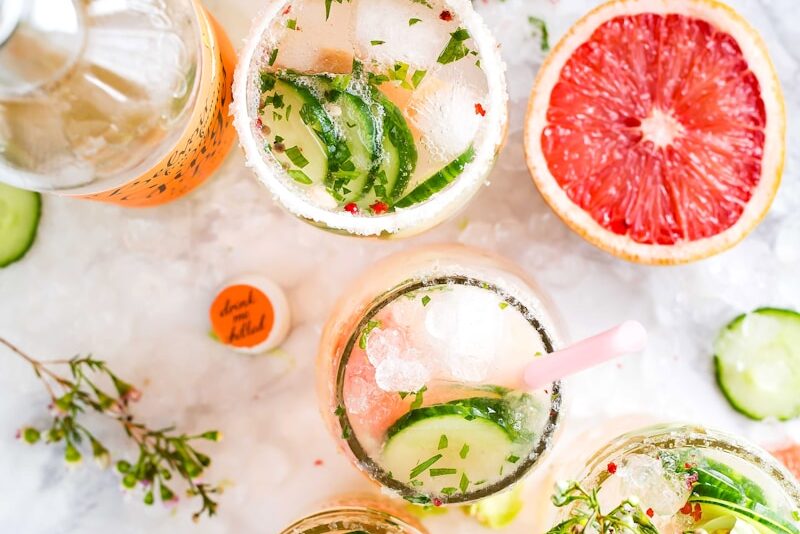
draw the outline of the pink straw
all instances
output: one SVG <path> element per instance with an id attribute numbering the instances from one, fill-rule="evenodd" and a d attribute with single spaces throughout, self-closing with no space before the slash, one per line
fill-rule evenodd
<path id="1" fill-rule="evenodd" d="M 647 341 L 647 333 L 642 324 L 636 321 L 629 320 L 605 332 L 583 340 L 565 349 L 551 353 L 537 359 L 526 367 L 524 374 L 525 383 L 530 387 L 536 389 L 573 374 L 597 365 L 627 353 L 639 352 L 644 349 Z"/>

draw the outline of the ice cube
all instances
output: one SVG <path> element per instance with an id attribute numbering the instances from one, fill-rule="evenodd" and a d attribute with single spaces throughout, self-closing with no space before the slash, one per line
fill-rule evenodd
<path id="1" fill-rule="evenodd" d="M 624 459 L 616 475 L 621 480 L 621 491 L 626 497 L 631 496 L 638 497 L 644 508 L 652 508 L 657 515 L 671 516 L 677 513 L 685 504 L 691 493 L 690 487 L 682 477 L 674 473 L 670 473 L 665 470 L 660 459 L 641 454 L 631 454 Z"/>
<path id="2" fill-rule="evenodd" d="M 366 350 L 369 360 L 377 369 L 385 360 L 399 359 L 401 354 L 406 348 L 406 342 L 403 332 L 396 328 L 382 329 L 378 327 L 372 330 L 368 336 Z"/>
<path id="3" fill-rule="evenodd" d="M 492 358 L 488 358 L 484 355 L 474 355 L 462 353 L 447 353 L 447 365 L 449 372 L 450 378 L 468 383 L 479 383 L 486 380 L 490 370 Z"/>
<path id="4" fill-rule="evenodd" d="M 429 75 L 417 89 L 409 102 L 409 114 L 413 125 L 422 135 L 421 141 L 436 161 L 449 162 L 465 151 L 474 140 L 482 117 L 476 111 L 476 105 L 482 101 L 476 90 L 459 80 L 445 81 Z"/>
<path id="5" fill-rule="evenodd" d="M 420 361 L 396 358 L 385 360 L 377 367 L 375 377 L 376 382 L 381 389 L 385 391 L 398 392 L 414 392 L 420 390 L 430 379 L 430 372 Z"/>
<path id="6" fill-rule="evenodd" d="M 435 63 L 450 38 L 449 34 L 455 31 L 457 24 L 455 20 L 447 22 L 437 18 L 441 10 L 431 9 L 420 2 L 389 0 L 356 0 L 355 45 L 360 57 L 369 59 L 383 65 L 390 66 L 398 62 L 408 63 L 411 67 L 424 68 Z M 420 19 L 418 23 L 408 24 L 413 19 Z"/>

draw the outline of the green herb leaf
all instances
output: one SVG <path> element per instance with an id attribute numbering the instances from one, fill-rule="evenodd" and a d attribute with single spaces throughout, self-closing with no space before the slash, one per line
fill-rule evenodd
<path id="1" fill-rule="evenodd" d="M 470 449 L 469 445 L 465 443 L 462 447 L 459 453 L 460 457 L 464 460 L 466 458 L 468 454 Z"/>
<path id="2" fill-rule="evenodd" d="M 296 19 L 289 19 L 286 24 L 287 28 L 292 30 L 296 30 L 296 27 L 297 23 Z"/>
<path id="3" fill-rule="evenodd" d="M 298 170 L 289 170 L 288 173 L 293 180 L 304 185 L 309 185 L 313 183 L 312 179 L 302 171 Z"/>
<path id="4" fill-rule="evenodd" d="M 268 63 L 269 66 L 273 66 L 276 60 L 279 50 L 277 47 L 270 52 Z"/>
<path id="5" fill-rule="evenodd" d="M 453 468 L 432 468 L 429 472 L 430 476 L 433 477 L 443 476 L 455 474 L 457 473 L 457 470 Z"/>
<path id="6" fill-rule="evenodd" d="M 547 26 L 544 20 L 540 18 L 532 16 L 529 16 L 529 21 L 531 25 L 535 27 L 536 33 L 533 35 L 538 35 L 540 40 L 540 47 L 541 51 L 545 52 L 549 50 L 549 38 Z"/>
<path id="7" fill-rule="evenodd" d="M 499 303 L 499 307 L 502 311 L 503 310 L 507 308 L 509 304 L 508 303 L 504 301 Z"/>
<path id="8" fill-rule="evenodd" d="M 379 40 L 371 40 L 370 43 L 373 46 L 377 46 L 385 44 L 385 41 Z"/>
<path id="9" fill-rule="evenodd" d="M 516 463 L 518 462 L 520 458 L 518 456 L 514 455 L 511 455 L 506 458 L 506 460 L 507 462 L 512 463 Z"/>
<path id="10" fill-rule="evenodd" d="M 431 297 L 427 295 L 426 295 L 422 297 L 421 301 L 423 306 L 427 306 L 427 304 L 431 301 Z"/>
<path id="11" fill-rule="evenodd" d="M 440 450 L 444 449 L 448 447 L 448 439 L 446 435 L 442 434 L 439 441 L 438 446 L 438 450 Z"/>
<path id="12" fill-rule="evenodd" d="M 433 465 L 437 462 L 442 458 L 442 454 L 437 454 L 419 464 L 410 471 L 409 479 L 414 479 Z"/>
<path id="13" fill-rule="evenodd" d="M 301 150 L 298 146 L 292 146 L 294 147 L 287 148 L 285 154 L 286 152 L 287 157 L 291 160 L 293 164 L 302 169 L 308 165 L 309 161 L 306 159 Z"/>
<path id="14" fill-rule="evenodd" d="M 465 473 L 462 473 L 461 478 L 459 483 L 459 487 L 462 493 L 466 493 L 467 489 L 469 485 L 469 480 Z"/>
<path id="15" fill-rule="evenodd" d="M 452 487 L 444 487 L 446 488 L 442 488 L 441 493 L 445 495 L 450 496 L 454 494 L 458 491 L 458 488 Z"/>
<path id="16" fill-rule="evenodd" d="M 418 18 L 410 18 L 407 25 L 412 26 L 420 22 L 422 22 L 422 20 Z"/>
<path id="17" fill-rule="evenodd" d="M 445 48 L 440 55 L 437 60 L 441 64 L 448 64 L 466 57 L 470 53 L 470 49 L 463 43 L 470 38 L 469 32 L 463 28 L 458 28 L 456 31 L 450 34 L 450 39 Z"/>
<path id="18" fill-rule="evenodd" d="M 415 393 L 415 397 L 414 401 L 410 404 L 410 409 L 416 409 L 421 407 L 423 403 L 423 396 L 425 391 L 427 391 L 427 386 L 423 386 L 420 390 Z"/>
<path id="19" fill-rule="evenodd" d="M 412 76 L 411 82 L 414 88 L 417 88 L 426 75 L 427 71 L 425 70 L 416 70 Z"/>
<path id="20" fill-rule="evenodd" d="M 359 346 L 362 350 L 366 350 L 368 337 L 373 330 L 381 325 L 380 321 L 376 320 L 370 320 L 367 324 L 362 333 L 359 339 Z M 401 398 L 405 398 L 404 397 L 401 392 Z"/>

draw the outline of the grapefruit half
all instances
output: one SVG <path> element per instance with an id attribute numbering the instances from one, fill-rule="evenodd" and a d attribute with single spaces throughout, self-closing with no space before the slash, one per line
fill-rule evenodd
<path id="1" fill-rule="evenodd" d="M 654 264 L 684 263 L 715 254 L 736 244 L 756 226 L 766 213 L 779 186 L 784 157 L 785 113 L 780 85 L 765 46 L 757 32 L 731 8 L 715 0 L 615 0 L 602 5 L 579 20 L 560 41 L 541 68 L 529 102 L 525 133 L 526 156 L 531 175 L 546 201 L 570 227 L 596 246 L 628 260 Z"/>

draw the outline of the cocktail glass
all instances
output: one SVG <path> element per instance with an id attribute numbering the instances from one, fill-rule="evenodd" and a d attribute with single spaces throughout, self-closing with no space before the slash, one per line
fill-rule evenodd
<path id="1" fill-rule="evenodd" d="M 428 534 L 423 528 L 411 519 L 398 517 L 388 512 L 363 506 L 349 505 L 330 508 L 299 520 L 283 530 L 281 534 L 351 534 L 355 532 L 367 532 L 373 534 Z"/>
<path id="2" fill-rule="evenodd" d="M 659 533 L 708 532 L 730 532 L 736 527 L 736 533 L 800 533 L 800 486 L 795 478 L 770 455 L 759 447 L 730 435 L 698 426 L 658 425 L 627 433 L 613 440 L 593 455 L 578 478 L 580 486 L 589 494 L 595 491 L 603 514 L 607 514 L 626 500 L 637 504 L 643 514 L 639 514 L 642 521 L 651 521 Z M 586 510 L 584 502 L 579 501 L 563 508 L 560 521 L 567 521 Z"/>
<path id="3" fill-rule="evenodd" d="M 523 370 L 530 361 L 561 346 L 551 306 L 517 266 L 497 256 L 463 246 L 432 246 L 393 256 L 373 266 L 342 298 L 323 332 L 318 359 L 318 385 L 323 414 L 342 449 L 359 469 L 384 488 L 414 503 L 441 505 L 475 501 L 508 488 L 529 473 L 552 446 L 562 414 L 562 389 L 559 381 L 534 392 L 524 385 Z"/>
<path id="4" fill-rule="evenodd" d="M 334 3 L 314 0 L 270 1 L 253 29 L 241 55 L 234 83 L 235 124 L 250 167 L 281 205 L 306 222 L 339 233 L 362 236 L 398 237 L 419 233 L 445 220 L 465 205 L 485 181 L 504 138 L 507 121 L 507 96 L 504 69 L 495 40 L 468 0 L 434 0 L 414 3 L 407 0 L 357 0 Z"/>

